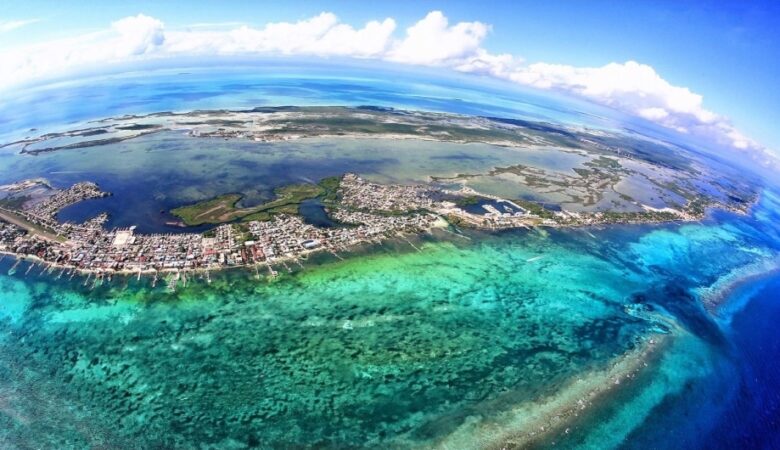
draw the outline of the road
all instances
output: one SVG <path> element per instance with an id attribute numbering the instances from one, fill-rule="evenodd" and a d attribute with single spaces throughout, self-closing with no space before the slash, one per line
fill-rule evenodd
<path id="1" fill-rule="evenodd" d="M 40 227 L 30 223 L 18 215 L 0 207 L 0 219 L 18 226 L 26 230 L 30 233 L 55 242 L 63 242 L 64 238 L 54 233 L 45 230 Z"/>

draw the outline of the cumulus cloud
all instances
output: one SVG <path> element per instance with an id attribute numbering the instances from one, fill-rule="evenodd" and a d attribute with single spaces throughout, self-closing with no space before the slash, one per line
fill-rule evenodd
<path id="1" fill-rule="evenodd" d="M 621 63 L 613 63 L 594 68 L 583 68 L 564 65 L 537 63 L 515 69 L 508 78 L 513 81 L 543 89 L 553 89 L 576 95 L 654 122 L 682 133 L 693 134 L 712 139 L 719 143 L 742 150 L 751 149 L 760 149 L 759 145 L 736 130 L 728 119 L 705 109 L 701 95 L 694 93 L 687 88 L 675 86 L 662 78 L 652 67 L 632 61 Z"/>
<path id="2" fill-rule="evenodd" d="M 384 60 L 404 64 L 442 67 L 463 72 L 490 76 L 541 89 L 560 91 L 637 116 L 683 133 L 698 135 L 741 150 L 765 150 L 738 131 L 728 119 L 704 108 L 702 96 L 684 87 L 675 86 L 665 80 L 650 66 L 633 61 L 607 64 L 601 67 L 578 67 L 540 62 L 529 64 L 515 55 L 490 53 L 483 45 L 492 27 L 479 21 L 451 23 L 441 11 L 434 11 L 401 32 L 397 32 L 395 19 L 372 20 L 359 27 L 343 23 L 336 15 L 326 12 L 301 21 L 269 23 L 261 28 L 238 24 L 196 25 L 180 30 L 167 30 L 162 21 L 142 14 L 117 20 L 104 31 L 12 50 L 0 54 L 0 89 L 84 67 L 146 59 L 197 56 L 233 55 L 308 55 L 322 57 L 343 57 Z M 27 23 L 0 21 L 0 31 L 17 28 Z"/>
<path id="3" fill-rule="evenodd" d="M 112 30 L 116 33 L 115 40 L 116 45 L 115 50 L 116 57 L 142 55 L 154 50 L 165 43 L 164 25 L 163 22 L 151 17 L 140 14 L 133 17 L 127 17 L 112 23 Z"/>
<path id="4" fill-rule="evenodd" d="M 332 13 L 322 13 L 317 16 L 296 22 L 269 23 L 262 28 L 255 28 L 244 25 L 227 31 L 211 31 L 191 30 L 166 32 L 166 52 L 170 54 L 219 54 L 298 55 L 333 56 L 344 56 L 358 58 L 379 58 L 386 50 L 396 26 L 395 21 L 389 18 L 382 21 L 371 21 L 358 29 L 343 23 Z"/>
<path id="5" fill-rule="evenodd" d="M 439 11 L 434 11 L 407 29 L 405 38 L 396 42 L 385 57 L 392 61 L 411 64 L 430 65 L 439 65 L 456 63 L 470 57 L 480 50 L 480 45 L 490 30 L 489 26 L 479 22 L 463 22 L 450 26 L 447 18 Z"/>
<path id="6" fill-rule="evenodd" d="M 4 88 L 37 79 L 55 76 L 67 71 L 82 67 L 89 67 L 130 61 L 147 57 L 156 53 L 164 53 L 165 34 L 163 23 L 156 19 L 140 14 L 137 16 L 124 18 L 112 23 L 109 29 L 79 36 L 12 49 L 0 54 L 0 87 Z"/>
<path id="7" fill-rule="evenodd" d="M 708 124 L 718 121 L 718 116 L 702 107 L 702 97 L 686 88 L 673 86 L 657 74 L 653 68 L 633 61 L 621 64 L 613 63 L 597 68 L 581 68 L 570 66 L 538 63 L 516 70 L 509 78 L 515 81 L 544 89 L 558 89 L 570 92 L 622 110 L 626 110 L 647 119 L 667 121 L 669 126 L 684 128 L 688 122 Z"/>

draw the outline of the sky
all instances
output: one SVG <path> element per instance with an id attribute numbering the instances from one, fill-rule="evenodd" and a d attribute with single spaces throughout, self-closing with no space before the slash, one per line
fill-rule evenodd
<path id="1" fill-rule="evenodd" d="M 206 59 L 228 54 L 340 57 L 382 61 L 477 74 L 542 89 L 559 91 L 633 114 L 687 134 L 701 135 L 741 150 L 757 152 L 780 150 L 780 127 L 776 126 L 780 101 L 780 32 L 774 22 L 780 19 L 780 1 L 727 2 L 631 1 L 466 2 L 452 1 L 384 2 L 349 1 L 287 2 L 220 1 L 48 2 L 4 0 L 0 6 L 0 93 L 17 85 L 107 63 L 193 55 Z"/>

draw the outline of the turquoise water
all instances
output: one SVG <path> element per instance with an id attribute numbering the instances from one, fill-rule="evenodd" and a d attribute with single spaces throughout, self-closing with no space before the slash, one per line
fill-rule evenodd
<path id="1" fill-rule="evenodd" d="M 777 263 L 780 252 L 780 198 L 768 190 L 750 216 L 715 213 L 701 223 L 455 235 L 442 232 L 419 238 L 417 251 L 404 241 L 358 251 L 344 262 L 312 257 L 305 269 L 270 282 L 242 269 L 211 275 L 212 283 L 194 278 L 173 294 L 151 286 L 150 279 L 118 278 L 93 289 L 81 279 L 44 272 L 23 262 L 14 275 L 6 275 L 14 262 L 9 257 L 0 262 L 0 448 L 26 448 L 489 448 L 508 444 L 563 448 L 776 448 L 780 385 L 775 364 L 780 348 Z M 186 202 L 240 189 L 250 202 L 265 200 L 276 185 L 356 170 L 380 181 L 418 181 L 429 175 L 499 165 L 519 157 L 497 147 L 426 144 L 422 155 L 417 143 L 325 142 L 268 146 L 188 140 L 170 134 L 113 145 L 25 158 L 0 150 L 0 181 L 44 175 L 58 185 L 94 178 L 115 196 L 72 207 L 62 215 L 78 220 L 104 208 L 112 213 L 112 225 L 140 224 L 159 231 L 167 218 L 158 211 Z M 551 121 L 605 128 L 636 128 L 637 124 L 599 108 L 455 80 L 438 81 L 401 74 L 395 77 L 355 70 L 268 67 L 255 70 L 198 70 L 109 77 L 16 93 L 0 104 L 0 134 L 4 141 L 38 131 L 71 128 L 88 120 L 129 113 L 271 105 L 378 105 Z M 435 158 L 465 152 L 476 158 Z M 561 163 L 557 157 L 535 163 Z"/>
<path id="2" fill-rule="evenodd" d="M 772 223 L 728 215 L 701 225 L 519 232 L 456 238 L 426 237 L 415 252 L 408 244 L 389 244 L 341 262 L 312 261 L 305 270 L 269 283 L 241 270 L 213 276 L 211 284 L 195 280 L 174 295 L 149 286 L 149 280 L 119 279 L 89 291 L 79 280 L 56 279 L 56 274 L 0 276 L 3 295 L 0 347 L 0 442 L 9 447 L 83 447 L 88 446 L 214 448 L 329 446 L 478 448 L 505 435 L 476 435 L 497 426 L 521 435 L 534 418 L 522 411 L 541 409 L 548 401 L 573 402 L 565 397 L 574 380 L 586 378 L 594 387 L 611 381 L 596 376 L 618 358 L 644 347 L 650 339 L 665 341 L 663 351 L 622 388 L 593 403 L 576 421 L 546 437 L 575 447 L 602 448 L 616 447 L 660 418 L 653 412 L 703 379 L 737 376 L 739 368 L 728 361 L 730 322 L 712 317 L 692 294 L 697 287 L 712 285 L 721 276 L 756 260 L 777 258 L 778 247 L 766 242 L 763 229 Z M 699 394 L 722 409 L 733 392 L 726 389 L 716 399 Z M 773 197 L 765 196 L 760 212 L 776 206 Z M 10 262 L 1 262 L 3 274 Z"/>

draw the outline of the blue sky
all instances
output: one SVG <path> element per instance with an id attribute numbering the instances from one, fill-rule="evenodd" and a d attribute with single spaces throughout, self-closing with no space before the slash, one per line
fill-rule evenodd
<path id="1" fill-rule="evenodd" d="M 676 2 L 672 1 L 624 2 L 593 1 L 583 2 L 471 2 L 441 1 L 407 2 L 328 1 L 324 2 L 264 2 L 242 1 L 213 2 L 197 1 L 78 2 L 6 1 L 0 7 L 0 28 L 15 21 L 38 20 L 0 33 L 0 51 L 34 42 L 43 42 L 106 29 L 113 21 L 141 13 L 164 22 L 166 31 L 187 28 L 194 24 L 210 24 L 217 29 L 236 27 L 240 23 L 259 28 L 270 22 L 293 22 L 306 19 L 325 11 L 335 13 L 341 22 L 359 28 L 370 20 L 395 19 L 398 35 L 434 10 L 441 10 L 451 24 L 477 21 L 491 26 L 480 46 L 494 54 L 510 53 L 530 64 L 540 62 L 578 67 L 599 67 L 615 62 L 635 61 L 652 67 L 669 85 L 688 88 L 704 98 L 703 105 L 707 110 L 730 117 L 741 132 L 769 147 L 780 148 L 780 127 L 775 126 L 779 119 L 776 105 L 780 104 L 780 57 L 780 33 L 773 22 L 780 18 L 780 2 Z"/>

